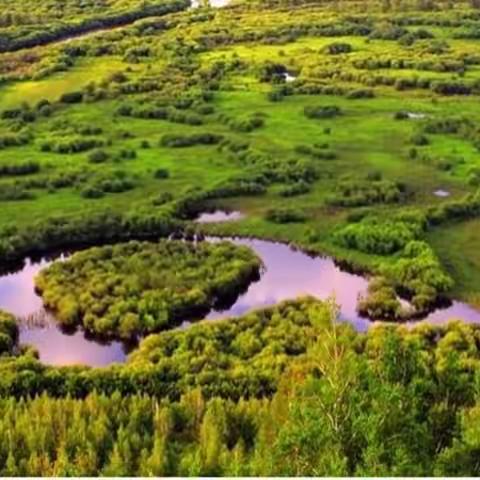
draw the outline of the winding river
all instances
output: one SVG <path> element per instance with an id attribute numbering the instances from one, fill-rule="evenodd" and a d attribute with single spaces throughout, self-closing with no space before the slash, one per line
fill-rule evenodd
<path id="1" fill-rule="evenodd" d="M 230 238 L 233 243 L 251 247 L 264 263 L 264 269 L 258 281 L 251 284 L 245 293 L 241 294 L 233 305 L 223 310 L 212 310 L 202 321 L 212 321 L 228 317 L 241 315 L 253 309 L 270 306 L 287 299 L 293 299 L 303 295 L 311 295 L 320 299 L 325 299 L 333 296 L 340 307 L 340 320 L 352 323 L 357 330 L 364 331 L 375 323 L 357 315 L 356 308 L 358 295 L 364 293 L 367 287 L 367 281 L 364 277 L 344 271 L 329 257 L 312 257 L 285 244 L 256 239 Z M 80 329 L 68 332 L 60 329 L 48 313 L 44 311 L 41 298 L 34 291 L 34 276 L 53 261 L 44 259 L 38 262 L 27 259 L 23 267 L 16 272 L 0 276 L 0 308 L 14 314 L 19 318 L 20 330 L 20 342 L 33 345 L 38 349 L 41 359 L 45 364 L 58 365 L 87 364 L 93 366 L 104 366 L 112 363 L 125 361 L 129 347 L 117 341 L 101 342 L 96 339 L 90 338 Z M 442 323 L 455 318 L 459 318 L 467 322 L 480 322 L 480 312 L 461 302 L 455 302 L 448 308 L 435 311 L 421 322 Z M 219 238 L 208 238 L 207 241 L 216 242 Z M 62 256 L 55 261 L 62 261 Z"/>

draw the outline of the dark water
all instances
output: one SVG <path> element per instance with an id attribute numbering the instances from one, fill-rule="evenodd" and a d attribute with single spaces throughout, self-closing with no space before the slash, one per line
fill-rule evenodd
<path id="1" fill-rule="evenodd" d="M 211 321 L 222 318 L 241 315 L 252 309 L 273 305 L 283 300 L 292 299 L 302 295 L 311 295 L 321 299 L 333 297 L 340 306 L 340 316 L 342 320 L 350 322 L 360 331 L 364 331 L 373 324 L 367 319 L 359 317 L 356 311 L 357 295 L 364 293 L 367 287 L 367 280 L 361 276 L 342 271 L 330 258 L 312 257 L 287 245 L 254 239 L 231 239 L 234 243 L 247 246 L 253 249 L 263 261 L 265 267 L 260 280 L 252 284 L 228 309 L 211 311 L 204 319 Z M 57 327 L 54 320 L 48 317 L 42 309 L 42 302 L 34 290 L 34 278 L 38 271 L 50 263 L 46 260 L 36 263 L 27 260 L 24 267 L 16 273 L 0 276 L 0 308 L 18 316 L 21 327 L 20 339 L 22 343 L 33 344 L 39 351 L 41 360 L 45 363 L 55 365 L 85 364 L 95 366 L 101 366 L 125 361 L 127 348 L 119 342 L 103 343 L 87 338 L 81 330 L 73 334 L 64 332 Z M 454 302 L 449 308 L 435 311 L 422 321 L 440 324 L 455 318 L 468 322 L 480 323 L 480 312 L 461 302 Z"/>

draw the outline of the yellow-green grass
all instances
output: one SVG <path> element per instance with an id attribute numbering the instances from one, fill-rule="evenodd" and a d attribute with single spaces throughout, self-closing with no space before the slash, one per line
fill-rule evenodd
<path id="1" fill-rule="evenodd" d="M 471 221 L 450 225 L 449 227 L 436 229 L 428 236 L 428 240 L 434 247 L 441 259 L 443 264 L 451 274 L 456 282 L 454 293 L 457 297 L 474 305 L 480 308 L 480 220 L 476 219 Z"/>
<path id="2" fill-rule="evenodd" d="M 78 61 L 76 66 L 65 72 L 60 72 L 40 80 L 31 80 L 12 83 L 6 85 L 0 88 L 0 109 L 5 109 L 17 106 L 22 102 L 26 102 L 32 105 L 41 100 L 45 99 L 51 101 L 55 101 L 59 99 L 62 94 L 76 90 L 80 90 L 91 82 L 99 82 L 109 75 L 118 71 L 122 71 L 126 68 L 126 64 L 117 58 L 111 57 L 103 57 L 99 58 L 89 58 Z"/>

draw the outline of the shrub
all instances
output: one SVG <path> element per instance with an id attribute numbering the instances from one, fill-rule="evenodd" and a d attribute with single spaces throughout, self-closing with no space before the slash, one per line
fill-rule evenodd
<path id="1" fill-rule="evenodd" d="M 399 183 L 386 180 L 382 180 L 381 177 L 370 177 L 365 180 L 345 180 L 338 183 L 336 192 L 327 198 L 327 202 L 332 205 L 346 207 L 353 207 L 366 206 L 381 203 L 398 203 L 404 198 L 405 192 L 405 187 Z"/>
<path id="2" fill-rule="evenodd" d="M 92 163 L 96 164 L 106 162 L 109 158 L 109 154 L 103 150 L 98 149 L 90 153 L 88 157 L 89 162 Z"/>
<path id="3" fill-rule="evenodd" d="M 61 103 L 70 104 L 81 103 L 83 100 L 83 93 L 78 91 L 74 92 L 69 92 L 62 95 L 61 94 L 60 101 Z"/>
<path id="4" fill-rule="evenodd" d="M 34 195 L 21 186 L 16 184 L 5 184 L 1 185 L 0 192 L 0 201 L 8 201 L 29 200 L 34 199 Z"/>
<path id="5" fill-rule="evenodd" d="M 292 184 L 293 185 L 288 185 L 282 188 L 279 192 L 280 195 L 284 197 L 291 197 L 300 195 L 308 193 L 310 190 L 309 184 L 303 181 L 299 181 Z"/>
<path id="6" fill-rule="evenodd" d="M 304 109 L 304 113 L 307 118 L 316 119 L 321 119 L 332 118 L 337 116 L 341 114 L 341 110 L 340 107 L 332 105 L 327 106 L 306 106 Z"/>
<path id="7" fill-rule="evenodd" d="M 388 220 L 380 220 L 374 217 L 367 217 L 359 222 L 347 225 L 341 229 L 333 236 L 336 243 L 345 248 L 357 250 L 367 253 L 379 255 L 389 255 L 401 250 L 411 241 L 419 237 L 422 232 L 422 226 L 415 222 L 409 222 L 398 219 Z"/>
<path id="8" fill-rule="evenodd" d="M 297 209 L 286 207 L 280 208 L 273 208 L 268 210 L 265 217 L 270 222 L 279 224 L 296 223 L 301 223 L 306 221 L 306 215 L 301 211 Z"/>
<path id="9" fill-rule="evenodd" d="M 357 309 L 360 315 L 375 320 L 399 320 L 402 316 L 402 306 L 400 302 L 393 286 L 385 277 L 378 277 L 371 280 L 369 283 L 366 295 L 359 298 Z"/>
<path id="10" fill-rule="evenodd" d="M 157 242 L 132 242 L 89 249 L 75 254 L 64 262 L 57 262 L 43 270 L 35 280 L 36 287 L 42 295 L 46 307 L 55 311 L 57 320 L 67 326 L 82 324 L 86 330 L 98 334 L 127 339 L 168 328 L 187 318 L 194 318 L 198 313 L 209 309 L 218 301 L 236 294 L 258 276 L 261 262 L 249 248 L 225 242 L 212 244 L 203 242 L 198 244 L 169 240 Z"/>
<path id="11" fill-rule="evenodd" d="M 331 55 L 336 55 L 340 54 L 351 53 L 353 49 L 351 45 L 347 43 L 338 42 L 334 42 L 324 47 L 323 51 Z"/>
<path id="12" fill-rule="evenodd" d="M 214 145 L 222 142 L 223 136 L 211 133 L 205 132 L 206 133 L 193 134 L 189 135 L 167 134 L 162 137 L 160 142 L 160 146 L 176 148 L 188 147 L 196 145 Z"/>
<path id="13" fill-rule="evenodd" d="M 356 89 L 358 90 L 353 90 L 348 93 L 347 92 L 346 98 L 351 99 L 370 99 L 375 97 L 375 92 L 371 89 Z"/>
<path id="14" fill-rule="evenodd" d="M 154 176 L 157 179 L 166 179 L 170 177 L 170 173 L 168 169 L 163 168 L 159 168 L 155 171 Z"/>
<path id="15" fill-rule="evenodd" d="M 167 203 L 172 201 L 174 198 L 172 194 L 168 192 L 163 192 L 152 200 L 152 204 L 155 206 L 161 206 Z"/>
<path id="16" fill-rule="evenodd" d="M 15 164 L 8 164 L 0 165 L 0 176 L 27 175 L 36 173 L 40 171 L 40 166 L 38 162 L 33 161 L 24 162 Z"/>

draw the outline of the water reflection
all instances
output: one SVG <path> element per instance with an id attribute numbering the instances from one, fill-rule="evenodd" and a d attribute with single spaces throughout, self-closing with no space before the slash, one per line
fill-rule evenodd
<path id="1" fill-rule="evenodd" d="M 42 362 L 51 365 L 72 365 L 81 364 L 95 366 L 105 366 L 114 363 L 124 362 L 126 358 L 126 348 L 121 342 L 113 341 L 103 343 L 95 339 L 88 339 L 83 331 L 79 330 L 73 333 L 67 333 L 55 325 L 46 328 L 26 329 L 21 329 L 20 338 L 21 343 L 34 345 L 39 352 Z"/>
<path id="2" fill-rule="evenodd" d="M 103 343 L 96 339 L 88 338 L 83 331 L 68 332 L 62 331 L 53 319 L 49 319 L 44 310 L 41 297 L 36 294 L 34 287 L 34 278 L 41 269 L 49 265 L 51 261 L 44 259 L 37 262 L 27 259 L 22 269 L 15 273 L 8 273 L 0 277 L 0 308 L 14 314 L 19 318 L 20 334 L 20 343 L 34 345 L 37 349 L 43 363 L 54 365 L 62 365 L 83 364 L 95 366 L 102 366 L 112 363 L 125 361 L 127 348 L 120 342 L 115 341 Z M 59 256 L 56 261 L 60 261 L 65 257 Z"/>
<path id="3" fill-rule="evenodd" d="M 320 299 L 334 297 L 340 308 L 340 319 L 352 323 L 358 331 L 364 331 L 374 324 L 370 320 L 360 317 L 356 310 L 358 296 L 366 291 L 368 281 L 362 276 L 344 271 L 330 258 L 314 257 L 286 245 L 263 240 L 234 238 L 229 240 L 238 245 L 244 245 L 252 248 L 263 261 L 264 269 L 259 279 L 251 284 L 237 299 L 230 300 L 199 319 L 211 321 L 232 316 L 238 316 L 254 309 L 273 305 L 285 300 L 292 299 L 305 295 L 310 295 Z M 41 360 L 45 363 L 55 365 L 85 364 L 95 366 L 101 366 L 124 361 L 127 353 L 133 347 L 114 341 L 101 341 L 91 338 L 80 330 L 69 332 L 60 329 L 52 318 L 42 310 L 42 300 L 34 291 L 34 277 L 39 271 L 50 263 L 47 259 L 36 262 L 27 260 L 18 272 L 0 276 L 0 309 L 9 311 L 19 317 L 21 343 L 33 344 L 39 351 Z M 419 322 L 409 322 L 408 325 L 417 325 L 423 322 L 442 324 L 454 319 L 460 319 L 468 323 L 480 323 L 480 312 L 469 305 L 459 302 L 453 302 L 449 307 L 437 310 Z M 213 243 L 221 240 L 217 238 L 207 238 Z"/>
<path id="4" fill-rule="evenodd" d="M 215 210 L 211 212 L 204 212 L 199 215 L 195 220 L 195 222 L 200 223 L 217 223 L 233 221 L 240 220 L 244 218 L 244 214 L 238 211 L 233 211 Z"/>
<path id="5" fill-rule="evenodd" d="M 231 0 L 191 0 L 191 8 L 197 8 L 203 6 L 209 6 L 215 8 L 219 8 L 227 6 L 229 4 Z"/>
<path id="6" fill-rule="evenodd" d="M 340 317 L 353 323 L 358 330 L 366 330 L 370 322 L 357 314 L 356 307 L 358 295 L 366 292 L 368 281 L 362 277 L 342 271 L 331 258 L 311 257 L 301 251 L 295 250 L 284 244 L 254 239 L 231 239 L 235 244 L 248 246 L 258 254 L 264 263 L 265 269 L 259 281 L 251 285 L 245 294 L 241 296 L 233 306 L 227 310 L 215 310 L 208 315 L 207 319 L 215 319 L 241 315 L 254 308 L 270 306 L 285 300 L 307 295 L 311 295 L 321 299 L 326 299 L 333 296 L 340 307 Z"/>

